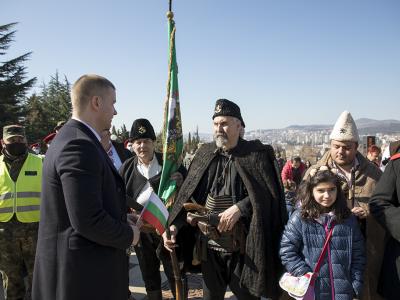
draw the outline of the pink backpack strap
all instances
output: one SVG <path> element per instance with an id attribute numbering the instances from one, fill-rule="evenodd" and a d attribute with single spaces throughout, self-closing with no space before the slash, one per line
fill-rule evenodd
<path id="1" fill-rule="evenodd" d="M 312 283 L 314 282 L 317 276 L 322 264 L 323 258 L 328 248 L 329 242 L 332 236 L 333 231 L 334 227 L 334 223 L 332 221 L 332 226 L 328 233 L 327 233 L 325 242 L 323 248 L 319 257 L 316 265 L 313 272 L 313 276 Z"/>

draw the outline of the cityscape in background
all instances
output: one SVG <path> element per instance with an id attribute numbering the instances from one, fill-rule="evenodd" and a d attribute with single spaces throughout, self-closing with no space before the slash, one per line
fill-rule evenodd
<path id="1" fill-rule="evenodd" d="M 304 162 L 309 160 L 313 165 L 326 151 L 329 147 L 329 138 L 333 125 L 306 125 L 304 126 L 294 125 L 281 129 L 261 129 L 245 132 L 244 139 L 249 140 L 259 139 L 262 143 L 272 145 L 278 155 L 285 159 L 289 159 L 294 156 L 300 156 Z M 375 144 L 380 147 L 383 151 L 389 143 L 396 140 L 400 140 L 400 121 L 396 120 L 385 120 L 381 121 L 363 118 L 355 120 L 359 132 L 360 138 L 359 151 L 366 156 L 367 149 L 371 144 Z M 212 141 L 212 134 L 203 134 L 199 134 L 201 142 L 208 142 Z"/>

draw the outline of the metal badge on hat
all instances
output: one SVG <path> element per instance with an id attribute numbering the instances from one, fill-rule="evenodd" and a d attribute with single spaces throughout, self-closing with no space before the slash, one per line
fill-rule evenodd
<path id="1" fill-rule="evenodd" d="M 138 130 L 139 133 L 142 134 L 146 133 L 146 128 L 144 126 L 140 126 Z"/>
<path id="2" fill-rule="evenodd" d="M 219 103 L 215 108 L 215 113 L 220 113 L 222 109 L 222 107 Z"/>

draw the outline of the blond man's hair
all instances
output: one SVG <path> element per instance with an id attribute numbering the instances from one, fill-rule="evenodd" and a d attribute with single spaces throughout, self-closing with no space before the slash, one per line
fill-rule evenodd
<path id="1" fill-rule="evenodd" d="M 115 90 L 115 86 L 107 79 L 101 76 L 93 74 L 87 74 L 82 76 L 76 81 L 72 87 L 71 94 L 72 107 L 73 111 L 78 112 L 78 113 L 84 110 L 93 96 L 101 96 L 111 88 L 111 89 Z"/>

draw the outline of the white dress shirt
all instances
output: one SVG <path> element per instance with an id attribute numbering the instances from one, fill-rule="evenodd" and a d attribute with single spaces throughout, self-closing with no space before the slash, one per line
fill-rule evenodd
<path id="1" fill-rule="evenodd" d="M 162 171 L 162 167 L 159 164 L 155 156 L 153 154 L 153 158 L 147 166 L 138 160 L 137 168 L 140 174 L 141 174 L 146 178 L 148 179 L 153 177 L 157 175 Z M 137 198 L 137 202 L 142 205 L 145 206 L 149 198 L 150 192 L 149 194 L 149 189 L 153 190 L 149 182 L 147 182 L 139 194 Z"/>
<path id="2" fill-rule="evenodd" d="M 110 147 L 107 153 L 109 157 L 113 163 L 116 169 L 117 169 L 118 171 L 122 164 L 122 162 L 113 144 L 110 141 Z"/>

